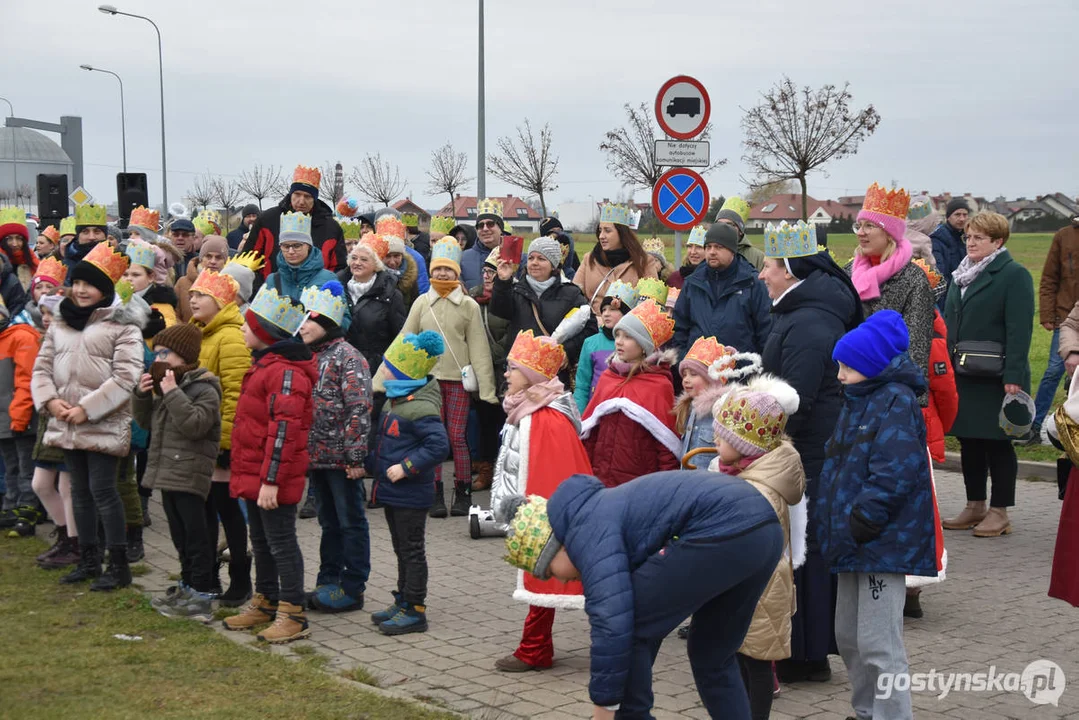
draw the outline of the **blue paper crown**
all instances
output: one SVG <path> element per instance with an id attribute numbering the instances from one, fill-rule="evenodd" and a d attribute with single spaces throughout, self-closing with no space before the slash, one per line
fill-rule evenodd
<path id="1" fill-rule="evenodd" d="M 933 209 L 931 201 L 927 199 L 923 202 L 919 202 L 910 206 L 907 217 L 907 221 L 915 221 L 926 217 L 932 213 Z"/>
<path id="2" fill-rule="evenodd" d="M 641 215 L 641 210 L 635 210 L 626 205 L 607 203 L 601 209 L 599 222 L 605 222 L 624 225 L 632 229 L 637 230 Z"/>
<path id="3" fill-rule="evenodd" d="M 259 317 L 276 326 L 290 335 L 296 335 L 307 316 L 302 306 L 294 304 L 290 297 L 279 295 L 275 288 L 264 284 L 248 308 Z"/>
<path id="4" fill-rule="evenodd" d="M 608 287 L 604 294 L 604 297 L 617 297 L 623 306 L 625 312 L 632 308 L 638 303 L 639 295 L 634 286 L 621 280 L 614 280 Z"/>
<path id="5" fill-rule="evenodd" d="M 337 325 L 341 325 L 346 310 L 346 306 L 343 300 L 343 286 L 337 281 L 329 281 L 320 287 L 310 286 L 303 289 L 300 300 L 307 312 L 313 315 L 319 315 L 327 317 Z"/>
<path id="6" fill-rule="evenodd" d="M 703 247 L 705 244 L 705 237 L 708 230 L 702 225 L 696 225 L 690 232 L 687 242 L 688 245 L 695 245 Z"/>
<path id="7" fill-rule="evenodd" d="M 139 265 L 152 270 L 155 266 L 156 262 L 156 252 L 154 247 L 144 241 L 139 241 L 135 242 L 129 241 L 126 248 L 126 254 L 133 265 Z"/>
<path id="8" fill-rule="evenodd" d="M 279 242 L 283 243 L 289 241 L 311 243 L 311 234 L 312 220 L 311 216 L 305 213 L 288 212 L 280 216 Z"/>
<path id="9" fill-rule="evenodd" d="M 438 259 L 446 259 L 451 261 L 459 266 L 462 255 L 462 250 L 458 242 L 453 238 L 443 238 L 432 245 L 431 250 L 431 261 Z"/>
<path id="10" fill-rule="evenodd" d="M 776 226 L 770 223 L 766 226 L 764 236 L 764 255 L 769 258 L 794 258 L 815 255 L 818 251 L 815 226 L 800 220 L 792 226 L 785 221 Z"/>

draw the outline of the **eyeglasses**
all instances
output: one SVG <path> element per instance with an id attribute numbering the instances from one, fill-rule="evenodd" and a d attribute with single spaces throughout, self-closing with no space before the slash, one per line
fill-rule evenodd
<path id="1" fill-rule="evenodd" d="M 867 233 L 876 228 L 883 229 L 879 224 L 868 221 L 858 221 L 853 224 L 853 232 L 856 234 L 863 231 Z"/>
<path id="2" fill-rule="evenodd" d="M 280 245 L 282 252 L 293 253 L 300 252 L 306 245 L 302 243 L 289 243 L 288 244 L 284 244 Z"/>
<path id="3" fill-rule="evenodd" d="M 480 222 L 476 224 L 477 229 L 481 229 L 492 228 L 497 227 L 498 224 L 494 221 L 486 220 Z"/>
<path id="4" fill-rule="evenodd" d="M 159 361 L 165 361 L 172 352 L 169 348 L 165 348 L 154 351 L 154 357 Z"/>

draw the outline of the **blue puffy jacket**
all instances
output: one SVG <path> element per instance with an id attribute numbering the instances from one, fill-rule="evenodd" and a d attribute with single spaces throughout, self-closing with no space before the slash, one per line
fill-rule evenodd
<path id="1" fill-rule="evenodd" d="M 589 690 L 592 703 L 604 706 L 621 703 L 628 674 L 634 634 L 633 572 L 673 539 L 722 541 L 779 520 L 769 501 L 758 490 L 743 480 L 705 471 L 663 471 L 644 476 L 608 490 L 595 476 L 575 475 L 564 481 L 551 496 L 547 509 L 554 536 L 560 540 L 581 576 L 591 628 L 591 675 Z"/>
<path id="2" fill-rule="evenodd" d="M 926 391 L 926 381 L 920 368 L 905 353 L 897 357 L 879 376 L 845 387 L 846 402 L 826 448 L 826 458 L 819 480 L 819 501 L 810 509 L 816 513 L 817 535 L 821 550 L 833 572 L 873 572 L 936 576 L 936 561 L 934 515 L 925 425 L 917 396 Z"/>
<path id="3" fill-rule="evenodd" d="M 406 251 L 412 258 L 416 264 L 417 270 L 417 280 L 416 282 L 419 294 L 426 293 L 430 288 L 429 275 L 427 269 L 427 265 L 423 255 L 413 248 L 406 245 L 405 247 Z"/>
<path id="4" fill-rule="evenodd" d="M 276 289 L 279 294 L 286 295 L 292 298 L 295 302 L 299 302 L 303 289 L 310 286 L 320 286 L 331 280 L 339 280 L 333 272 L 325 269 L 322 253 L 313 248 L 306 259 L 298 266 L 289 265 L 285 260 L 282 253 L 278 250 L 277 259 L 277 271 L 267 276 L 265 284 Z M 345 312 L 342 321 L 342 328 L 347 330 L 351 324 L 351 313 Z"/>
<path id="5" fill-rule="evenodd" d="M 743 352 L 761 352 L 771 329 L 772 320 L 770 315 L 771 303 L 765 286 L 750 263 L 739 255 L 730 267 L 717 271 L 713 270 L 704 262 L 686 279 L 674 309 L 675 326 L 674 343 L 682 357 L 698 337 L 714 336 L 723 344 L 730 345 Z"/>
<path id="6" fill-rule="evenodd" d="M 448 437 L 440 417 L 441 397 L 438 381 L 433 380 L 406 397 L 387 399 L 383 407 L 373 449 L 368 455 L 365 465 L 367 474 L 374 478 L 372 486 L 372 500 L 380 505 L 410 508 L 429 508 L 435 500 L 434 469 L 448 457 L 450 449 Z M 389 467 L 401 463 L 407 477 L 392 483 L 385 475 Z"/>
<path id="7" fill-rule="evenodd" d="M 931 233 L 932 252 L 936 261 L 936 270 L 941 273 L 947 284 L 951 284 L 953 273 L 967 253 L 962 231 L 954 229 L 946 220 Z M 937 302 L 938 308 L 943 312 L 946 293 L 942 293 Z"/>

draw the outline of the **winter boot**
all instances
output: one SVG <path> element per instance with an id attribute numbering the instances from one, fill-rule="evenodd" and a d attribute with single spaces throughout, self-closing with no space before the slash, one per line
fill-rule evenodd
<path id="1" fill-rule="evenodd" d="M 78 564 L 81 556 L 79 546 L 78 538 L 69 537 L 65 537 L 64 543 L 58 551 L 48 558 L 38 563 L 39 567 L 46 570 L 60 569 Z"/>
<path id="2" fill-rule="evenodd" d="M 1005 508 L 990 507 L 984 519 L 974 527 L 973 536 L 982 538 L 1003 536 L 1012 533 L 1012 527 Z"/>
<path id="3" fill-rule="evenodd" d="M 186 594 L 174 596 L 173 601 L 156 608 L 160 614 L 170 618 L 194 620 L 203 623 L 209 623 L 213 616 L 211 595 L 188 588 Z"/>
<path id="4" fill-rule="evenodd" d="M 966 530 L 974 527 L 987 517 L 986 505 L 985 501 L 968 501 L 965 508 L 955 517 L 942 520 L 942 526 L 944 529 L 955 530 Z"/>
<path id="5" fill-rule="evenodd" d="M 42 562 L 50 558 L 61 550 L 65 545 L 68 539 L 67 530 L 66 526 L 56 526 L 49 536 L 55 538 L 54 544 L 47 550 L 43 553 L 37 556 L 36 561 L 40 566 Z"/>
<path id="6" fill-rule="evenodd" d="M 276 617 L 272 625 L 257 635 L 257 639 L 272 643 L 282 643 L 289 642 L 306 637 L 311 633 L 302 606 L 280 601 L 277 608 Z"/>
<path id="7" fill-rule="evenodd" d="M 378 627 L 383 634 L 390 635 L 396 635 L 427 631 L 428 627 L 425 610 L 425 606 L 404 602 L 396 614 L 390 619 L 381 623 Z"/>
<path id="8" fill-rule="evenodd" d="M 127 546 L 111 546 L 109 550 L 109 557 L 107 567 L 104 573 L 91 584 L 90 591 L 111 591 L 129 586 L 132 582 L 132 576 L 127 557 Z"/>
<path id="9" fill-rule="evenodd" d="M 13 528 L 18 521 L 15 508 L 12 508 L 0 511 L 0 529 L 8 529 Z"/>
<path id="10" fill-rule="evenodd" d="M 10 529 L 8 536 L 13 538 L 22 537 L 28 537 L 35 534 L 36 525 L 44 521 L 45 517 L 44 512 L 32 506 L 22 506 L 15 509 L 14 513 L 15 519 L 15 523 Z"/>
<path id="11" fill-rule="evenodd" d="M 471 488 L 473 492 L 483 491 L 490 488 L 493 480 L 493 463 L 485 461 L 473 462 L 473 469 L 477 472 L 476 476 L 472 481 Z"/>
<path id="12" fill-rule="evenodd" d="M 149 504 L 149 496 L 140 495 L 140 501 L 142 513 L 142 527 L 146 528 L 151 527 L 152 521 L 148 508 Z"/>
<path id="13" fill-rule="evenodd" d="M 903 616 L 914 619 L 918 619 L 922 618 L 924 614 L 920 602 L 920 590 L 916 588 L 909 588 L 906 593 L 903 612 Z"/>
<path id="14" fill-rule="evenodd" d="M 375 612 L 371 614 L 371 620 L 373 624 L 378 625 L 389 620 L 394 617 L 404 604 L 401 594 L 397 591 L 392 591 L 394 602 L 384 610 Z"/>
<path id="15" fill-rule="evenodd" d="M 311 492 L 306 497 L 306 498 L 298 513 L 298 517 L 301 519 L 309 519 L 317 517 L 317 509 L 314 496 Z"/>
<path id="16" fill-rule="evenodd" d="M 269 601 L 261 594 L 255 593 L 249 602 L 239 614 L 223 619 L 223 626 L 228 630 L 249 630 L 259 625 L 265 624 L 273 621 L 278 607 L 278 603 Z"/>
<path id="17" fill-rule="evenodd" d="M 72 584 L 95 579 L 101 577 L 101 559 L 97 545 L 80 545 L 80 561 L 75 570 L 61 577 L 60 582 L 64 584 Z"/>
<path id="18" fill-rule="evenodd" d="M 128 526 L 126 535 L 127 537 L 127 555 L 129 563 L 137 563 L 144 559 L 145 553 L 143 539 L 143 527 L 139 526 Z"/>
<path id="19" fill-rule="evenodd" d="M 448 514 L 444 499 L 444 495 L 443 484 L 440 482 L 436 482 L 435 493 L 435 498 L 434 502 L 429 509 L 429 517 L 439 519 L 447 518 Z"/>
<path id="20" fill-rule="evenodd" d="M 229 566 L 230 584 L 228 590 L 219 597 L 220 605 L 224 607 L 239 607 L 248 601 L 252 594 L 252 586 L 250 576 L 250 559 L 245 555 L 230 561 Z"/>
<path id="21" fill-rule="evenodd" d="M 317 589 L 312 598 L 311 605 L 322 612 L 335 613 L 357 611 L 363 609 L 364 599 L 363 592 L 356 596 L 349 595 L 343 588 L 337 585 L 324 585 Z"/>
<path id="22" fill-rule="evenodd" d="M 462 517 L 468 515 L 471 507 L 471 490 L 469 484 L 455 485 L 452 507 L 450 509 L 450 515 L 454 517 Z"/>

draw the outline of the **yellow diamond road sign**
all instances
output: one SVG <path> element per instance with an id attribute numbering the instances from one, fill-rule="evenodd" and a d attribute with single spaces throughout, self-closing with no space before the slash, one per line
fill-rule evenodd
<path id="1" fill-rule="evenodd" d="M 93 201 L 92 196 L 83 188 L 79 186 L 69 195 L 69 199 L 77 206 L 84 205 Z"/>

